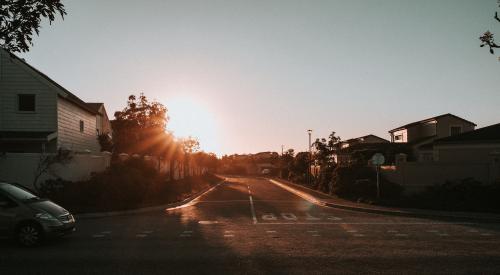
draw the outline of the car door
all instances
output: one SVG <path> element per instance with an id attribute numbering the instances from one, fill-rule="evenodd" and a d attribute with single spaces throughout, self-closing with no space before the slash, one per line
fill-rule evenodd
<path id="1" fill-rule="evenodd" d="M 10 233 L 10 229 L 13 227 L 15 220 L 17 212 L 18 204 L 4 194 L 0 193 L 0 236 L 4 237 L 8 235 Z"/>

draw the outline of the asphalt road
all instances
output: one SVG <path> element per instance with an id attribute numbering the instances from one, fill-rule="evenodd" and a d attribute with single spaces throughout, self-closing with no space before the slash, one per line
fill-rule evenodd
<path id="1" fill-rule="evenodd" d="M 230 178 L 225 183 L 185 207 L 158 212 L 132 215 L 82 220 L 78 220 L 78 231 L 71 236 L 31 249 L 21 248 L 8 241 L 0 242 L 0 274 L 225 274 L 229 273 L 270 274 L 382 273 L 387 274 L 500 274 L 500 224 L 482 224 L 465 221 L 388 216 L 334 209 L 315 205 L 265 180 L 250 178 Z"/>

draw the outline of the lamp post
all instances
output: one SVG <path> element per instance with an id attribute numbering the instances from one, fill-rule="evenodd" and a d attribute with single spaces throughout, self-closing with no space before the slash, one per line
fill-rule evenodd
<path id="1" fill-rule="evenodd" d="M 311 137 L 312 131 L 310 128 L 308 131 L 307 129 L 308 137 L 308 149 L 309 155 L 308 162 L 307 173 L 307 177 L 308 185 L 311 185 L 311 170 L 310 172 L 312 159 L 311 144 Z"/>

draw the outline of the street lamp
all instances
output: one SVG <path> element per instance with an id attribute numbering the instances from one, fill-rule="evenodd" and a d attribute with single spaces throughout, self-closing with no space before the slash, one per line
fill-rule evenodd
<path id="1" fill-rule="evenodd" d="M 308 185 L 311 185 L 311 170 L 310 172 L 312 159 L 311 144 L 311 135 L 313 130 L 309 129 L 308 131 L 307 129 L 308 137 L 308 142 L 309 140 L 308 147 L 309 145 L 308 149 L 309 153 L 307 172 L 307 177 Z"/>

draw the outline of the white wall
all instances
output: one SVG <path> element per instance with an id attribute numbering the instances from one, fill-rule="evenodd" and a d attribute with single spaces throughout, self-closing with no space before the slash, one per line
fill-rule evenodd
<path id="1" fill-rule="evenodd" d="M 89 150 L 94 153 L 98 153 L 100 150 L 100 146 L 97 139 L 96 124 L 96 115 L 90 113 L 80 108 L 76 105 L 62 98 L 58 98 L 57 103 L 58 134 L 58 147 L 67 149 L 78 152 L 84 152 L 85 150 Z M 84 120 L 84 132 L 80 132 L 80 120 Z"/>
<path id="2" fill-rule="evenodd" d="M 18 183 L 29 188 L 33 188 L 33 183 L 36 169 L 40 160 L 40 154 L 36 153 L 8 153 L 0 157 L 0 180 Z M 99 172 L 105 170 L 110 164 L 110 160 L 111 156 L 108 154 L 94 155 L 86 154 L 74 154 L 71 162 L 65 165 L 54 165 L 53 170 L 56 175 L 63 179 L 73 181 L 85 180 L 89 178 L 92 172 Z M 51 176 L 46 174 L 39 178 L 39 183 L 51 178 Z"/>

